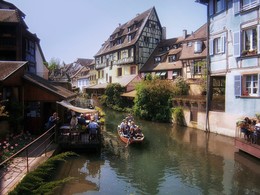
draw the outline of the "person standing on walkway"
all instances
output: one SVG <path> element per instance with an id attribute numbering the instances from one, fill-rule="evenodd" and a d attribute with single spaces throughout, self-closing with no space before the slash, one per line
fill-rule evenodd
<path id="1" fill-rule="evenodd" d="M 57 122 L 59 119 L 57 112 L 54 112 L 52 116 L 49 117 L 47 125 L 47 129 L 49 129 L 55 125 L 56 123 L 57 125 Z"/>

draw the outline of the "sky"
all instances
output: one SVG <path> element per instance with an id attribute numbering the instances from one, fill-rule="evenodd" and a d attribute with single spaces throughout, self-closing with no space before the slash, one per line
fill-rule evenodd
<path id="1" fill-rule="evenodd" d="M 98 52 L 102 45 L 109 37 L 119 24 L 123 24 L 134 18 L 139 13 L 141 13 L 153 7 L 155 7 L 159 19 L 162 26 L 166 28 L 166 38 L 172 38 L 182 36 L 184 29 L 189 33 L 195 31 L 201 26 L 206 23 L 206 6 L 195 2 L 195 0 L 75 0 L 71 1 L 65 0 L 4 0 L 13 4 L 21 10 L 25 15 L 25 21 L 31 33 L 35 33 L 40 40 L 40 44 L 47 63 L 52 59 L 58 60 L 62 63 L 70 63 L 74 62 L 79 58 L 94 59 L 95 54 Z"/>

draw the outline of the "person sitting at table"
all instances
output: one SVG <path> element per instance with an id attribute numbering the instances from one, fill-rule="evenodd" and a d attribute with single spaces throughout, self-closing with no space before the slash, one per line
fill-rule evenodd
<path id="1" fill-rule="evenodd" d="M 241 127 L 241 132 L 244 133 L 244 138 L 247 140 L 249 140 L 251 132 L 250 131 L 251 120 L 247 117 L 246 116 Z"/>
<path id="2" fill-rule="evenodd" d="M 76 129 L 78 124 L 78 120 L 76 116 L 77 115 L 73 115 L 70 121 L 70 126 L 72 130 L 75 130 Z"/>
<path id="3" fill-rule="evenodd" d="M 99 124 L 98 126 L 97 122 L 94 121 L 94 117 L 91 117 L 91 120 L 89 124 L 88 123 L 89 135 L 89 141 L 95 139 L 97 139 L 98 132 L 99 128 Z"/>
<path id="4" fill-rule="evenodd" d="M 80 117 L 78 119 L 78 124 L 84 126 L 82 125 L 86 126 L 87 125 L 86 120 L 84 114 L 80 114 Z"/>

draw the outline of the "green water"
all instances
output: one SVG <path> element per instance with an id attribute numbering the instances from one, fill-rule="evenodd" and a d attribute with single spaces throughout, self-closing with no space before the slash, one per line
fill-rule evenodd
<path id="1" fill-rule="evenodd" d="M 234 142 L 232 138 L 214 134 L 213 133 L 207 134 L 202 131 L 194 129 L 182 127 L 178 127 L 171 124 L 164 124 L 144 121 L 136 119 L 136 124 L 140 125 L 145 135 L 145 142 L 138 146 L 131 145 L 126 148 L 124 143 L 119 140 L 116 131 L 117 125 L 122 121 L 122 113 L 107 111 L 105 130 L 105 134 L 110 136 L 111 141 L 115 143 L 112 148 L 103 148 L 100 153 L 92 153 L 82 152 L 80 157 L 70 160 L 62 166 L 58 173 L 60 178 L 71 176 L 76 178 L 66 185 L 57 193 L 66 195 L 67 194 L 111 194 L 115 195 L 119 194 L 145 194 L 149 195 L 162 194 L 238 194 L 260 194 L 260 161 L 246 154 L 237 151 L 234 146 Z"/>

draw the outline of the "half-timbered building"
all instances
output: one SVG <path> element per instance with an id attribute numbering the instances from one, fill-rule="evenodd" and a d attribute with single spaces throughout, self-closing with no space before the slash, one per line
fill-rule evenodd
<path id="1" fill-rule="evenodd" d="M 98 83 L 97 85 L 105 86 L 104 83 L 116 83 L 120 82 L 121 78 L 128 75 L 137 75 L 139 71 L 147 60 L 156 47 L 165 36 L 164 32 L 158 17 L 155 7 L 154 7 L 140 14 L 138 14 L 131 20 L 125 23 L 118 26 L 105 42 L 95 56 L 95 61 L 97 73 Z"/>

